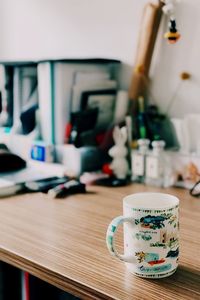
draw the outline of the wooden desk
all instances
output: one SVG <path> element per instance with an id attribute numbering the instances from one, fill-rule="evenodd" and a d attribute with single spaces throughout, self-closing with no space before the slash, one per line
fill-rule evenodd
<path id="1" fill-rule="evenodd" d="M 163 191 L 179 196 L 181 202 L 180 216 L 181 232 L 181 250 L 180 265 L 177 272 L 170 277 L 158 280 L 150 280 L 139 278 L 128 272 L 124 264 L 110 256 L 105 244 L 105 237 L 107 226 L 112 218 L 122 213 L 122 197 L 128 194 L 143 191 L 154 191 L 156 189 L 139 185 L 132 185 L 124 188 L 112 188 L 90 187 L 91 194 L 72 196 L 63 200 L 53 200 L 42 194 L 33 194 L 18 196 L 0 200 L 0 256 L 1 260 L 28 272 L 60 288 L 84 299 L 160 299 L 191 299 L 189 300 L 200 299 L 200 199 L 196 199 L 189 196 L 187 190 L 169 189 Z"/>

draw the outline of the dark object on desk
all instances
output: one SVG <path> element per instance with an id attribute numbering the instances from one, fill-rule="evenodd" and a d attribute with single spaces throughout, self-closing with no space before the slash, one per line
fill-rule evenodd
<path id="1" fill-rule="evenodd" d="M 63 184 L 61 184 L 52 189 L 49 190 L 48 193 L 52 198 L 63 198 L 70 195 L 80 193 L 86 193 L 86 188 L 85 184 L 81 183 L 77 180 L 71 180 Z"/>
<path id="2" fill-rule="evenodd" d="M 111 187 L 116 187 L 125 186 L 129 184 L 130 182 L 130 180 L 128 179 L 119 179 L 113 176 L 106 178 L 102 178 L 95 181 L 96 186 L 97 185 Z"/>
<path id="3" fill-rule="evenodd" d="M 22 169 L 26 167 L 26 161 L 17 155 L 9 151 L 9 150 L 6 145 L 2 144 L 0 144 L 0 172 L 5 172 L 16 171 Z"/>
<path id="4" fill-rule="evenodd" d="M 51 189 L 61 184 L 63 184 L 70 180 L 68 179 L 70 178 L 63 176 L 65 177 L 58 177 L 54 176 L 56 177 L 47 178 L 33 181 L 30 181 L 25 183 L 25 187 L 27 188 L 29 192 L 41 192 L 46 193 Z"/>
<path id="5" fill-rule="evenodd" d="M 196 197 L 200 197 L 200 180 L 198 181 L 194 184 L 194 186 L 189 190 L 191 191 L 189 191 L 191 196 Z"/>
<path id="6" fill-rule="evenodd" d="M 24 181 L 17 182 L 0 188 L 0 198 L 3 197 L 7 197 L 13 195 L 25 193 L 36 192 L 41 192 L 46 193 L 51 189 L 59 185 L 60 184 L 65 183 L 70 180 L 69 179 L 68 177 L 58 177 L 54 176 L 56 177 L 50 177 L 38 180 Z"/>

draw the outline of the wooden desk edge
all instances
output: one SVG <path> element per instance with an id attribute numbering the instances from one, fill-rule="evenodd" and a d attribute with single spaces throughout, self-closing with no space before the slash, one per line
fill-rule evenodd
<path id="1" fill-rule="evenodd" d="M 14 254 L 10 255 L 4 248 L 0 248 L 0 253 L 2 261 L 29 273 L 34 276 L 41 279 L 50 284 L 77 297 L 81 297 L 81 299 L 86 299 L 90 300 L 99 299 L 116 299 L 111 297 L 111 295 L 102 294 L 101 292 L 91 288 L 85 285 L 71 279 L 58 274 L 44 267 L 42 267 L 26 259 Z"/>

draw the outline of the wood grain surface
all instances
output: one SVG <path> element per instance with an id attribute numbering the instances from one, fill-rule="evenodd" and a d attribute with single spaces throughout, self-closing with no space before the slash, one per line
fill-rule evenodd
<path id="1" fill-rule="evenodd" d="M 111 257 L 106 247 L 105 238 L 107 227 L 112 218 L 122 214 L 122 199 L 125 195 L 142 191 L 154 191 L 156 189 L 139 185 L 132 185 L 122 188 L 106 188 L 93 186 L 88 189 L 91 193 L 73 196 L 60 200 L 51 199 L 43 194 L 30 194 L 2 199 L 0 201 L 0 259 L 32 274 L 50 283 L 83 299 L 160 299 L 188 299 L 192 300 L 200 299 L 200 199 L 193 198 L 188 195 L 188 191 L 179 189 L 166 189 L 161 191 L 177 195 L 180 199 L 180 213 L 181 247 L 180 264 L 177 272 L 170 277 L 157 280 L 139 278 L 128 272 L 123 262 Z M 120 236 L 118 244 L 122 243 Z"/>

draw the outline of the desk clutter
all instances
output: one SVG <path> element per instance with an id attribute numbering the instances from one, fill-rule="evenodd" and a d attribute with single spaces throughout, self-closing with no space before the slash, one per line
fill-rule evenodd
<path id="1" fill-rule="evenodd" d="M 86 188 L 85 184 L 81 182 L 77 179 L 73 179 L 66 176 L 63 167 L 60 165 L 45 163 L 25 162 L 23 159 L 24 165 L 18 163 L 18 168 L 14 164 L 15 170 L 12 165 L 9 169 L 0 169 L 0 198 L 9 196 L 17 194 L 28 193 L 40 192 L 49 194 L 51 198 L 62 198 L 73 194 L 80 193 L 86 193 Z M 10 153 L 10 158 L 12 154 L 16 160 L 21 159 L 16 155 Z M 0 152 L 0 159 L 2 155 Z"/>
<path id="2" fill-rule="evenodd" d="M 99 167 L 99 162 L 106 158 L 105 151 L 110 145 L 109 136 L 109 131 L 111 132 L 114 124 L 120 123 L 124 118 L 128 110 L 129 103 L 127 91 L 119 89 L 117 77 L 120 66 L 120 62 L 112 59 L 64 59 L 62 60 L 54 60 L 22 62 L 0 62 L 0 142 L 5 143 L 11 151 L 17 154 L 26 160 L 32 159 L 46 162 L 67 163 L 67 168 L 72 168 L 73 173 L 77 175 L 83 171 L 89 171 Z M 78 158 L 77 165 L 68 160 L 68 155 L 73 155 Z M 83 163 L 86 159 L 88 157 L 87 163 Z"/>
<path id="3" fill-rule="evenodd" d="M 67 59 L 63 60 L 52 60 L 32 62 L 0 62 L 0 90 L 1 94 L 0 109 L 0 116 L 1 136 L 8 140 L 10 136 L 18 139 L 19 136 L 24 138 L 24 143 L 29 148 L 32 142 L 33 146 L 33 159 L 44 160 L 47 158 L 40 152 L 51 152 L 51 156 L 47 155 L 49 160 L 56 161 L 56 153 L 52 154 L 51 146 L 62 145 L 68 143 L 74 144 L 78 147 L 90 144 L 95 144 L 94 138 L 103 133 L 107 128 L 109 123 L 117 121 L 127 113 L 128 101 L 127 93 L 120 91 L 118 94 L 118 83 L 115 77 L 115 71 L 119 68 L 120 62 L 116 60 L 104 59 Z M 25 155 L 29 157 L 30 153 L 30 149 L 26 149 Z M 18 147 L 21 152 L 20 145 L 15 145 L 15 152 Z M 10 140 L 11 149 L 13 146 Z M 43 141 L 43 145 L 39 142 Z"/>
<path id="4" fill-rule="evenodd" d="M 0 158 L 6 157 L 6 150 L 10 150 L 9 162 L 24 163 L 23 168 L 29 160 L 43 162 L 43 169 L 50 164 L 61 164 L 65 170 L 64 174 L 65 178 L 63 184 L 71 180 L 77 180 L 75 190 L 85 191 L 85 184 L 92 183 L 108 186 L 122 186 L 132 182 L 139 182 L 155 186 L 166 187 L 177 185 L 189 188 L 198 181 L 199 171 L 199 162 L 198 157 L 193 161 L 177 150 L 192 149 L 198 149 L 197 141 L 191 141 L 191 146 L 185 145 L 190 136 L 188 124 L 187 137 L 183 140 L 178 120 L 171 120 L 165 115 L 160 113 L 158 107 L 141 94 L 135 101 L 133 111 L 133 100 L 129 100 L 128 91 L 120 90 L 118 80 L 120 65 L 119 61 L 107 59 L 80 59 L 72 60 L 67 59 L 63 60 L 51 60 L 32 62 L 0 62 L 0 142 L 4 144 L 7 149 L 1 150 Z M 58 190 L 51 190 L 51 195 L 70 194 L 69 184 L 61 188 L 58 181 Z M 35 177 L 32 181 L 41 180 L 44 188 L 48 176 Z M 24 192 L 29 190 L 25 183 L 30 183 L 31 179 L 21 181 Z M 4 161 L 0 168 L 6 168 L 10 165 Z M 187 124 L 191 123 L 194 118 L 187 117 Z M 55 184 L 48 182 L 50 189 L 55 188 Z M 13 191 L 20 191 L 19 185 Z M 51 174 L 50 179 L 58 174 Z M 0 179 L 6 180 L 3 174 Z M 2 190 L 2 196 L 7 193 Z M 72 181 L 71 186 L 76 183 Z M 89 172 L 93 176 L 88 176 Z M 82 178 L 82 183 L 78 180 Z"/>

